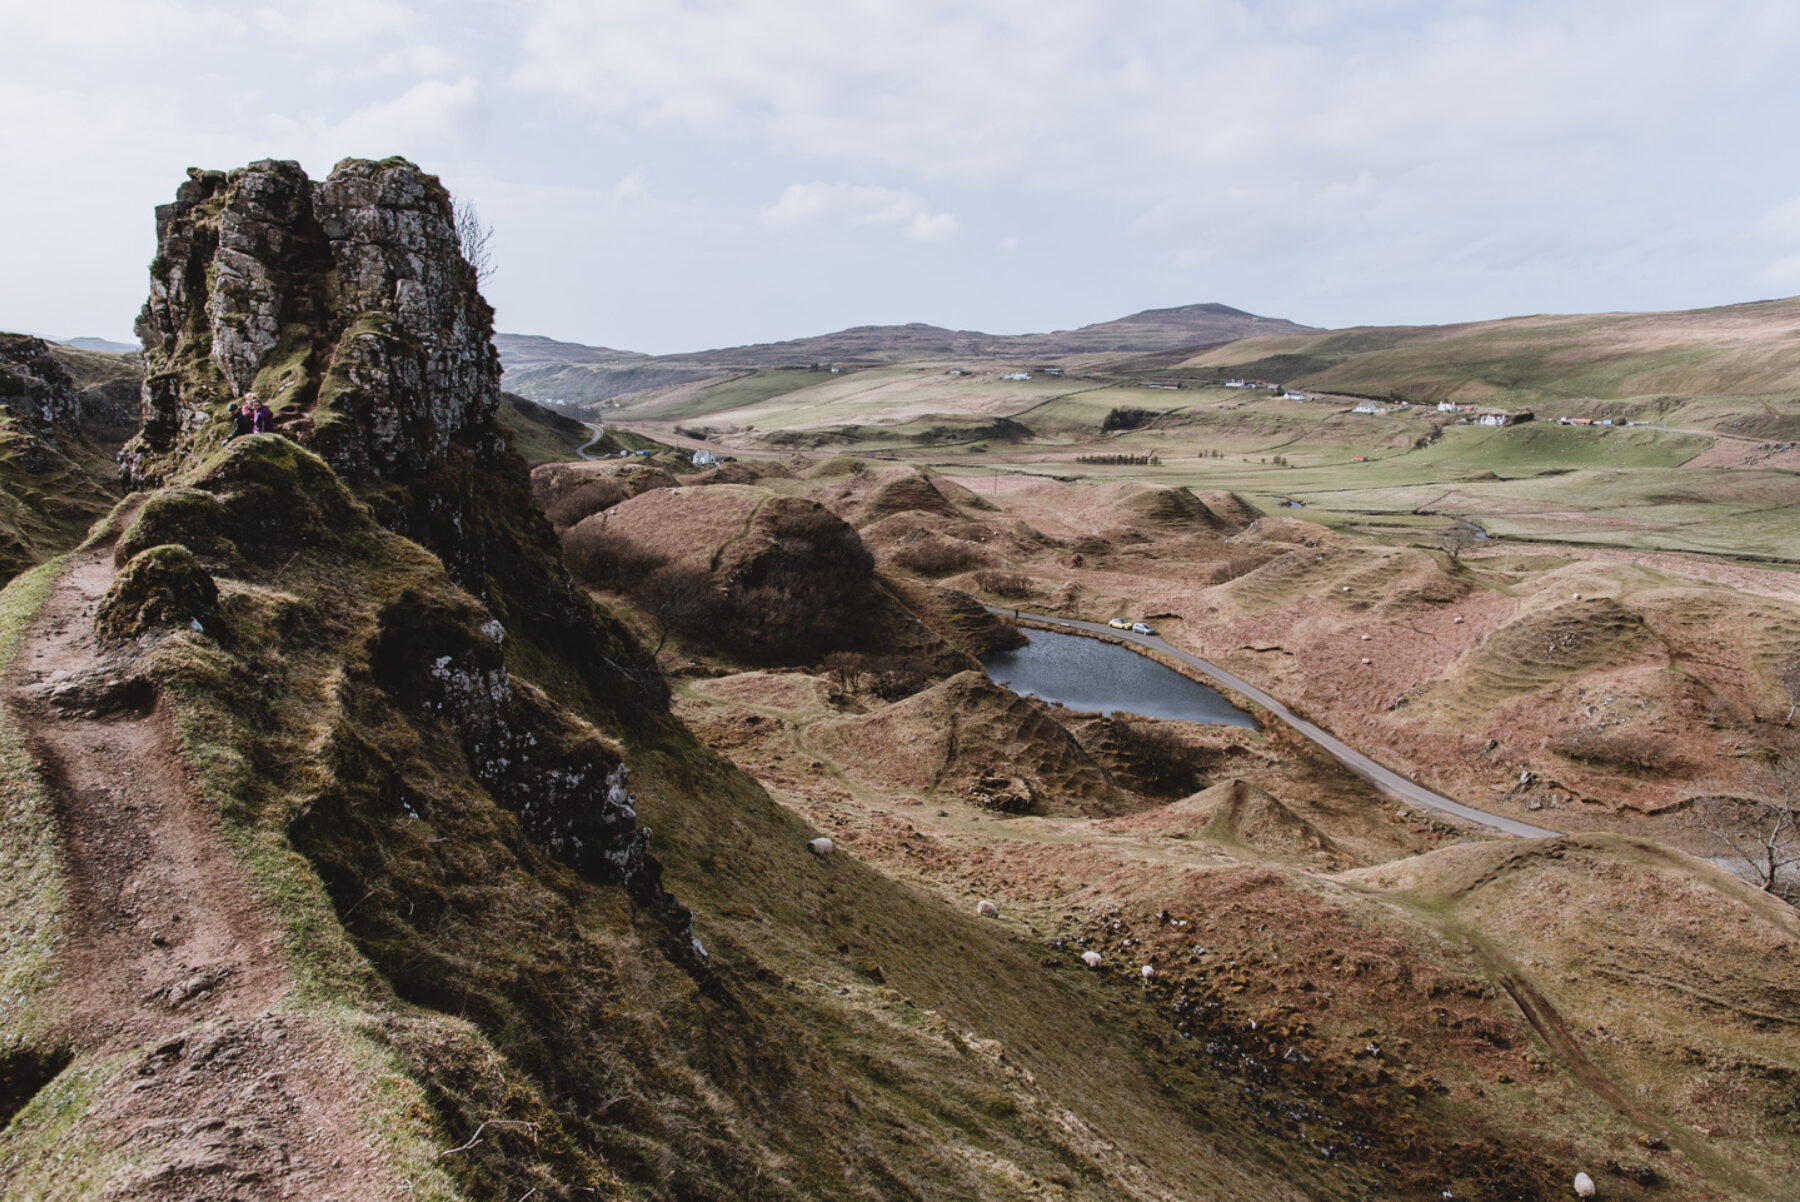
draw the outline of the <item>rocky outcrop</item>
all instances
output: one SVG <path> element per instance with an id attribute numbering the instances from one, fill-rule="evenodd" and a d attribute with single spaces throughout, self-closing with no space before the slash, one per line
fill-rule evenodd
<path id="1" fill-rule="evenodd" d="M 59 349 L 33 336 L 0 332 L 0 585 L 24 569 L 64 552 L 81 541 L 92 523 L 114 505 L 119 491 L 110 459 L 84 432 L 82 395 L 74 378 L 56 356 Z"/>
<path id="2" fill-rule="evenodd" d="M 168 469 L 166 456 L 191 436 L 223 429 L 225 403 L 255 390 L 275 412 L 278 421 L 347 476 L 403 479 L 439 468 L 458 445 L 490 463 L 505 447 L 492 421 L 499 399 L 499 361 L 491 341 L 491 310 L 479 295 L 475 270 L 462 257 L 450 198 L 436 178 L 401 159 L 343 161 L 323 182 L 314 182 L 293 162 L 264 160 L 230 172 L 192 170 L 173 203 L 159 207 L 151 292 L 136 326 L 147 352 L 143 434 L 123 456 L 129 478 L 155 481 Z"/>
<path id="3" fill-rule="evenodd" d="M 477 272 L 462 255 L 452 200 L 437 179 L 403 159 L 342 161 L 324 181 L 312 181 L 295 163 L 265 160 L 228 172 L 191 169 L 172 203 L 159 207 L 150 294 L 137 323 L 145 354 L 141 433 L 120 452 L 124 477 L 133 488 L 182 483 L 228 434 L 227 403 L 254 391 L 274 412 L 276 432 L 318 453 L 383 525 L 438 554 L 455 582 L 479 599 L 516 637 L 583 673 L 591 694 L 616 713 L 663 710 L 667 693 L 653 665 L 623 630 L 598 617 L 566 579 L 553 533 L 531 502 L 529 476 L 497 422 L 500 364 L 491 340 L 492 311 L 479 294 Z"/>
<path id="4" fill-rule="evenodd" d="M 57 426 L 70 431 L 77 429 L 82 415 L 79 394 L 67 372 L 52 356 L 49 346 L 41 339 L 25 335 L 0 333 L 0 407 L 36 430 Z"/>

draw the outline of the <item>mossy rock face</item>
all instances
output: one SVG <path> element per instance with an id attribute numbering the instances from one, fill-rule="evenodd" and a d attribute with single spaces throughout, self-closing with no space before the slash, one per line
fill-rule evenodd
<path id="1" fill-rule="evenodd" d="M 215 633 L 222 629 L 217 584 L 188 547 L 167 544 L 147 549 L 133 557 L 118 574 L 102 603 L 96 618 L 96 632 L 104 639 L 131 639 L 158 627 L 174 627 L 198 623 L 204 632 Z"/>
<path id="2" fill-rule="evenodd" d="M 327 464 L 315 454 L 278 434 L 261 434 L 232 440 L 221 463 L 216 464 L 199 483 L 201 488 L 222 498 L 224 515 L 223 534 L 244 550 L 300 545 L 317 546 L 336 543 L 343 534 L 363 524 L 358 503 Z"/>
<path id="3" fill-rule="evenodd" d="M 228 559 L 237 555 L 237 548 L 224 531 L 232 518 L 225 504 L 210 493 L 190 488 L 163 489 L 149 496 L 116 545 L 114 553 L 115 565 L 122 566 L 140 553 L 153 547 L 169 544 L 185 546 L 196 554 Z"/>

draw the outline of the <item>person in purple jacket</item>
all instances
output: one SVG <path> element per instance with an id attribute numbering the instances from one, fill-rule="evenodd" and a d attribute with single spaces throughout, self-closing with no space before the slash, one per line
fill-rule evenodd
<path id="1" fill-rule="evenodd" d="M 253 398 L 250 404 L 252 410 L 253 426 L 253 432 L 258 433 L 270 432 L 273 427 L 273 413 L 260 398 Z"/>

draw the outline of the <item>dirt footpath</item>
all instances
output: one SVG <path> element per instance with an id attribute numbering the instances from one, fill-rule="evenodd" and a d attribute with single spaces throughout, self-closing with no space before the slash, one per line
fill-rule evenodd
<path id="1" fill-rule="evenodd" d="M 93 616 L 113 576 L 111 549 L 103 546 L 72 559 L 22 646 L 5 694 L 51 792 L 67 889 L 68 936 L 63 946 L 59 996 L 64 1032 L 77 1064 L 136 1051 L 136 1080 L 97 1093 L 84 1126 L 103 1146 L 90 1162 L 112 1165 L 110 1178 L 81 1185 L 117 1198 L 208 1199 L 290 1197 L 356 1199 L 396 1195 L 392 1175 L 344 1093 L 350 1074 L 311 1022 L 278 1012 L 288 986 L 277 934 L 251 893 L 209 810 L 196 799 L 150 686 L 132 675 L 128 648 L 103 651 L 93 636 Z"/>

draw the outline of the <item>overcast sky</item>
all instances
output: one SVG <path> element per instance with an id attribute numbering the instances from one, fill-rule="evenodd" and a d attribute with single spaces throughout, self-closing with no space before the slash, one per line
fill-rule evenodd
<path id="1" fill-rule="evenodd" d="M 0 0 L 0 164 L 0 328 L 129 340 L 153 248 L 152 206 L 171 199 L 187 165 L 226 168 L 264 157 L 295 158 L 319 178 L 342 156 L 407 155 L 473 201 L 494 228 L 498 271 L 489 288 L 501 329 L 659 353 L 793 337 L 859 324 L 917 321 L 1007 334 L 1070 327 L 1149 308 L 1211 300 L 1319 326 L 1442 322 L 1534 312 L 1698 307 L 1800 292 L 1799 5 L 1790 0 L 1492 3 L 1479 0 L 508 0 L 423 3 L 412 0 Z"/>

